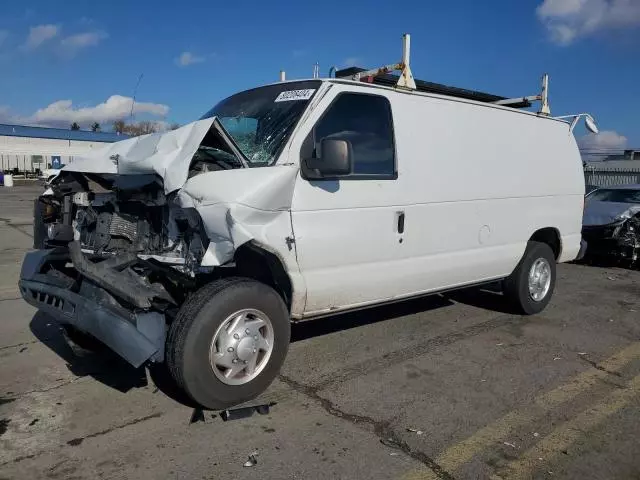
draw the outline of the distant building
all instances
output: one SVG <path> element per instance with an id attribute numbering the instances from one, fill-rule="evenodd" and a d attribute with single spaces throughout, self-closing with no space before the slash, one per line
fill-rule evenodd
<path id="1" fill-rule="evenodd" d="M 625 150 L 622 154 L 609 155 L 603 159 L 608 162 L 608 161 L 629 160 L 640 160 L 640 150 Z"/>
<path id="2" fill-rule="evenodd" d="M 34 172 L 38 169 L 42 171 L 56 164 L 67 164 L 73 162 L 74 157 L 83 155 L 92 149 L 102 146 L 107 143 L 112 143 L 129 137 L 123 134 L 78 130 L 62 129 L 0 124 L 0 170 L 7 171 L 17 168 L 21 172 Z"/>
<path id="3" fill-rule="evenodd" d="M 585 183 L 589 185 L 601 186 L 600 187 L 613 185 L 636 184 L 640 184 L 640 155 L 636 159 L 618 160 L 598 161 L 586 162 L 584 165 Z"/>

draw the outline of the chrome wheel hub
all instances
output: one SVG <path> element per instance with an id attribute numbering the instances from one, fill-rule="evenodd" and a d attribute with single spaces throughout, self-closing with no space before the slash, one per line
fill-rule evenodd
<path id="1" fill-rule="evenodd" d="M 544 258 L 538 258 L 532 265 L 528 277 L 528 288 L 530 297 L 536 302 L 540 302 L 545 298 L 549 291 L 551 283 L 551 267 L 548 261 Z"/>
<path id="2" fill-rule="evenodd" d="M 239 385 L 249 382 L 258 376 L 267 364 L 273 350 L 274 336 L 273 326 L 267 315 L 260 311 L 252 309 L 244 309 L 229 316 L 220 326 L 213 337 L 210 349 L 210 365 L 216 377 L 224 383 L 230 385 Z"/>

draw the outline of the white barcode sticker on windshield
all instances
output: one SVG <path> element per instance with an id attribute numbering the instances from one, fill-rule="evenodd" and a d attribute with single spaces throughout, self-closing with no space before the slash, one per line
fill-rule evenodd
<path id="1" fill-rule="evenodd" d="M 302 100 L 309 100 L 315 91 L 315 89 L 304 89 L 302 90 L 298 90 L 284 91 L 279 94 L 274 101 L 275 102 L 293 101 Z"/>

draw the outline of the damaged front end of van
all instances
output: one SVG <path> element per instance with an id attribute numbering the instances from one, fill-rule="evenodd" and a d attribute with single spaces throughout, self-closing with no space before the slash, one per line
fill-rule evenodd
<path id="1" fill-rule="evenodd" d="M 292 294 L 286 270 L 295 267 L 295 254 L 289 241 L 292 237 L 289 209 L 297 170 L 294 166 L 273 166 L 269 168 L 250 168 L 250 162 L 216 117 L 197 121 L 173 131 L 124 140 L 100 149 L 64 168 L 34 205 L 34 249 L 24 259 L 19 286 L 23 298 L 64 325 L 98 339 L 134 366 L 163 361 L 167 327 L 186 298 L 204 284 L 239 269 L 238 251 L 264 253 L 262 265 L 277 271 L 272 276 L 285 297 Z"/>

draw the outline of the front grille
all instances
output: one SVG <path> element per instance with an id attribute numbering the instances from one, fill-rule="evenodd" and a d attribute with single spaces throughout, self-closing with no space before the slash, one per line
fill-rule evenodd
<path id="1" fill-rule="evenodd" d="M 72 316 L 75 312 L 76 307 L 74 303 L 64 299 L 62 297 L 30 288 L 23 289 L 23 293 L 31 297 L 36 303 L 49 306 L 58 310 L 62 313 L 68 316 Z"/>
<path id="2" fill-rule="evenodd" d="M 109 226 L 109 234 L 126 238 L 131 242 L 135 242 L 137 238 L 137 221 L 135 221 L 128 215 L 125 217 L 116 213 L 112 213 L 111 222 Z"/>

